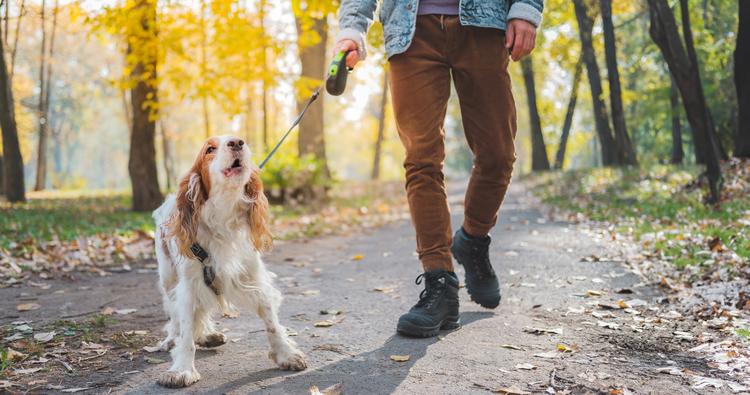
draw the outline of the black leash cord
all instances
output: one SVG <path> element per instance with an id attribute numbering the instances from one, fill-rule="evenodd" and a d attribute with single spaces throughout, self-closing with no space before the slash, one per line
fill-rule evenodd
<path id="1" fill-rule="evenodd" d="M 318 98 L 321 88 L 319 87 L 308 100 L 303 109 L 297 117 L 291 126 L 273 148 L 261 163 L 258 168 L 262 169 L 268 161 L 275 153 L 292 131 L 300 122 L 302 118 L 312 103 Z"/>

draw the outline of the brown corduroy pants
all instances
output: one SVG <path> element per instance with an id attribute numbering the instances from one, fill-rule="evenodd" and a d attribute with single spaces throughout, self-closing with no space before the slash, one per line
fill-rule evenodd
<path id="1" fill-rule="evenodd" d="M 472 236 L 485 236 L 496 223 L 498 211 L 507 190 L 515 160 L 514 139 L 516 131 L 516 114 L 508 68 L 509 54 L 504 45 L 504 32 L 498 29 L 462 26 L 456 16 L 424 15 L 417 18 L 415 35 L 408 51 L 390 57 L 390 84 L 395 117 L 400 138 L 406 150 L 405 169 L 407 195 L 413 223 L 416 231 L 417 251 L 425 271 L 437 269 L 453 270 L 450 248 L 452 240 L 451 224 L 443 171 L 445 154 L 443 126 L 452 78 L 458 95 L 465 136 L 474 155 L 473 168 L 466 193 L 463 228 Z"/>

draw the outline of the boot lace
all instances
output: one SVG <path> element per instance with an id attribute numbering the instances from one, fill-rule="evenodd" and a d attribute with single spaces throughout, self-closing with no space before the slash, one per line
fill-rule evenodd
<path id="1" fill-rule="evenodd" d="M 445 280 L 443 276 L 429 278 L 423 273 L 416 277 L 415 284 L 421 285 L 424 279 L 425 283 L 425 287 L 421 292 L 419 296 L 419 300 L 415 306 L 416 307 L 421 307 L 430 308 L 435 301 L 439 298 L 445 288 Z"/>

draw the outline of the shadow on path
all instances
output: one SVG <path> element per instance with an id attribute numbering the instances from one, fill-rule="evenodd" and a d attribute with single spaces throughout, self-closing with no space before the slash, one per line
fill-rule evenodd
<path id="1" fill-rule="evenodd" d="M 342 381 L 345 393 L 392 393 L 407 377 L 412 366 L 426 354 L 428 347 L 438 341 L 437 337 L 422 339 L 393 335 L 379 348 L 368 352 L 343 359 L 333 363 L 293 375 L 277 369 L 268 369 L 256 372 L 240 379 L 229 382 L 206 391 L 210 393 L 225 393 L 238 390 L 256 382 L 287 375 L 285 379 L 252 393 L 260 394 L 271 393 L 306 393 L 311 385 L 315 385 L 322 389 Z M 476 321 L 494 316 L 492 312 L 480 312 L 474 311 L 461 313 L 462 326 L 466 326 Z M 410 360 L 402 364 L 390 360 L 390 355 L 406 355 L 410 355 Z"/>

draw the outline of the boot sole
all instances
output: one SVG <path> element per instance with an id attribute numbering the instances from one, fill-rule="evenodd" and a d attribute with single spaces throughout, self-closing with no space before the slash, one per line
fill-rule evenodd
<path id="1" fill-rule="evenodd" d="M 460 316 L 450 317 L 439 325 L 434 327 L 421 327 L 407 322 L 402 324 L 399 324 L 397 328 L 397 332 L 406 336 L 424 338 L 437 336 L 441 330 L 454 330 L 460 328 Z"/>
<path id="2" fill-rule="evenodd" d="M 497 290 L 498 295 L 496 300 L 485 300 L 480 297 L 475 297 L 467 285 L 466 288 L 468 293 L 470 297 L 470 300 L 478 304 L 482 307 L 490 309 L 494 309 L 498 307 L 500 303 L 501 298 L 500 289 Z M 458 264 L 465 267 L 461 261 L 458 258 L 451 248 L 451 253 Z M 492 293 L 490 297 L 495 297 Z"/>

